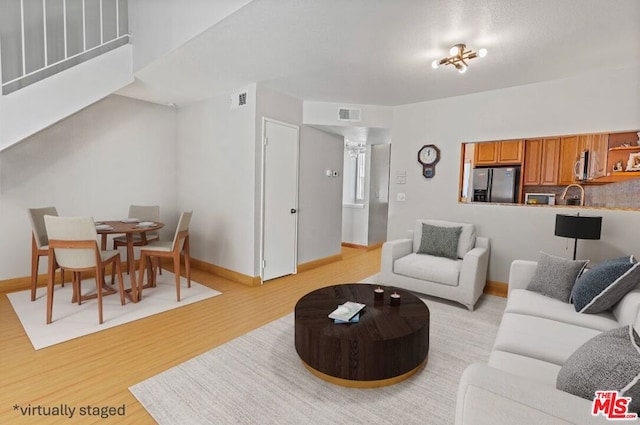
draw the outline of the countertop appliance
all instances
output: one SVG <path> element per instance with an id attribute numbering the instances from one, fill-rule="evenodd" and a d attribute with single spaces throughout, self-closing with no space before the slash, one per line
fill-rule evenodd
<path id="1" fill-rule="evenodd" d="M 525 193 L 525 204 L 532 205 L 555 205 L 555 201 L 556 195 L 552 193 Z"/>
<path id="2" fill-rule="evenodd" d="M 513 203 L 517 202 L 517 198 L 519 186 L 520 167 L 492 167 L 488 168 L 475 168 L 473 171 L 473 202 Z"/>

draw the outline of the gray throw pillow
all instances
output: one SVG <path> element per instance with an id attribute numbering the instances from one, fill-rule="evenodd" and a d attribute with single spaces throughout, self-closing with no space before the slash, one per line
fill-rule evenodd
<path id="1" fill-rule="evenodd" d="M 618 391 L 621 396 L 632 398 L 627 407 L 629 413 L 640 411 L 640 338 L 631 325 L 622 327 L 603 332 L 585 343 L 570 356 L 560 370 L 557 377 L 556 388 L 585 399 L 592 400 L 596 391 Z"/>
<path id="2" fill-rule="evenodd" d="M 546 296 L 568 303 L 570 298 L 572 289 L 578 277 L 588 262 L 587 260 L 570 260 L 540 252 L 540 257 L 533 277 L 527 288 L 528 290 L 540 293 Z"/>
<path id="3" fill-rule="evenodd" d="M 420 246 L 417 252 L 419 254 L 426 254 L 453 259 L 457 259 L 458 243 L 462 227 L 439 227 L 423 223 L 422 228 L 422 236 Z"/>
<path id="4" fill-rule="evenodd" d="M 597 264 L 581 275 L 577 281 L 572 291 L 572 298 L 575 310 L 581 313 L 599 313 L 609 309 L 640 283 L 640 263 L 635 262 L 633 256 L 608 260 Z"/>

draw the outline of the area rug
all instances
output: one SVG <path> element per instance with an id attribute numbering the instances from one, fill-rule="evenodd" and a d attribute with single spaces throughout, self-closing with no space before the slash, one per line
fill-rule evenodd
<path id="1" fill-rule="evenodd" d="M 120 305 L 120 298 L 118 294 L 103 297 L 103 314 L 104 322 L 101 326 L 98 321 L 97 299 L 84 301 L 80 306 L 71 302 L 72 292 L 72 285 L 67 283 L 64 287 L 56 286 L 54 294 L 53 322 L 46 326 L 46 288 L 39 288 L 35 302 L 30 302 L 30 290 L 11 293 L 7 295 L 25 330 L 33 346 L 37 350 L 82 336 L 114 327 L 162 312 L 177 308 L 219 295 L 222 293 L 193 281 L 188 289 L 186 279 L 181 276 L 181 302 L 176 302 L 175 277 L 171 272 L 163 271 L 162 275 L 157 275 L 157 287 L 144 290 L 142 301 L 133 304 L 127 297 L 125 306 Z M 95 279 L 87 279 L 82 282 L 83 294 L 95 293 Z"/>
<path id="2" fill-rule="evenodd" d="M 485 295 L 480 300 L 475 311 L 471 313 L 463 307 L 430 299 L 425 300 L 431 312 L 429 357 L 426 367 L 409 379 L 395 385 L 374 389 L 354 389 L 337 386 L 316 378 L 303 367 L 294 348 L 294 316 L 290 314 L 131 387 L 130 391 L 160 425 L 181 424 L 359 424 L 383 423 L 444 425 L 454 423 L 456 393 L 459 379 L 466 366 L 477 361 L 486 362 L 505 306 L 505 299 Z"/>

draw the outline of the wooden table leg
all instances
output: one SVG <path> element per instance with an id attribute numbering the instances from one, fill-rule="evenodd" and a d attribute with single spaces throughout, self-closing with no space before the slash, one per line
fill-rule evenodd
<path id="1" fill-rule="evenodd" d="M 106 250 L 107 240 L 107 234 L 101 234 L 101 251 L 102 251 Z"/>
<path id="2" fill-rule="evenodd" d="M 134 302 L 139 302 L 139 297 L 137 289 L 136 275 L 134 253 L 134 248 L 133 233 L 126 233 L 127 249 L 127 265 L 131 282 L 131 297 Z"/>

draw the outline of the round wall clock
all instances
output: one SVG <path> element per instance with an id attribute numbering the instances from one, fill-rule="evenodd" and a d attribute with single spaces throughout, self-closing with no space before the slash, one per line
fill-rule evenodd
<path id="1" fill-rule="evenodd" d="M 430 178 L 434 177 L 435 173 L 435 165 L 439 162 L 440 158 L 440 150 L 436 146 L 432 144 L 428 144 L 423 146 L 418 152 L 418 162 L 422 165 L 423 169 L 423 176 L 426 178 Z"/>

